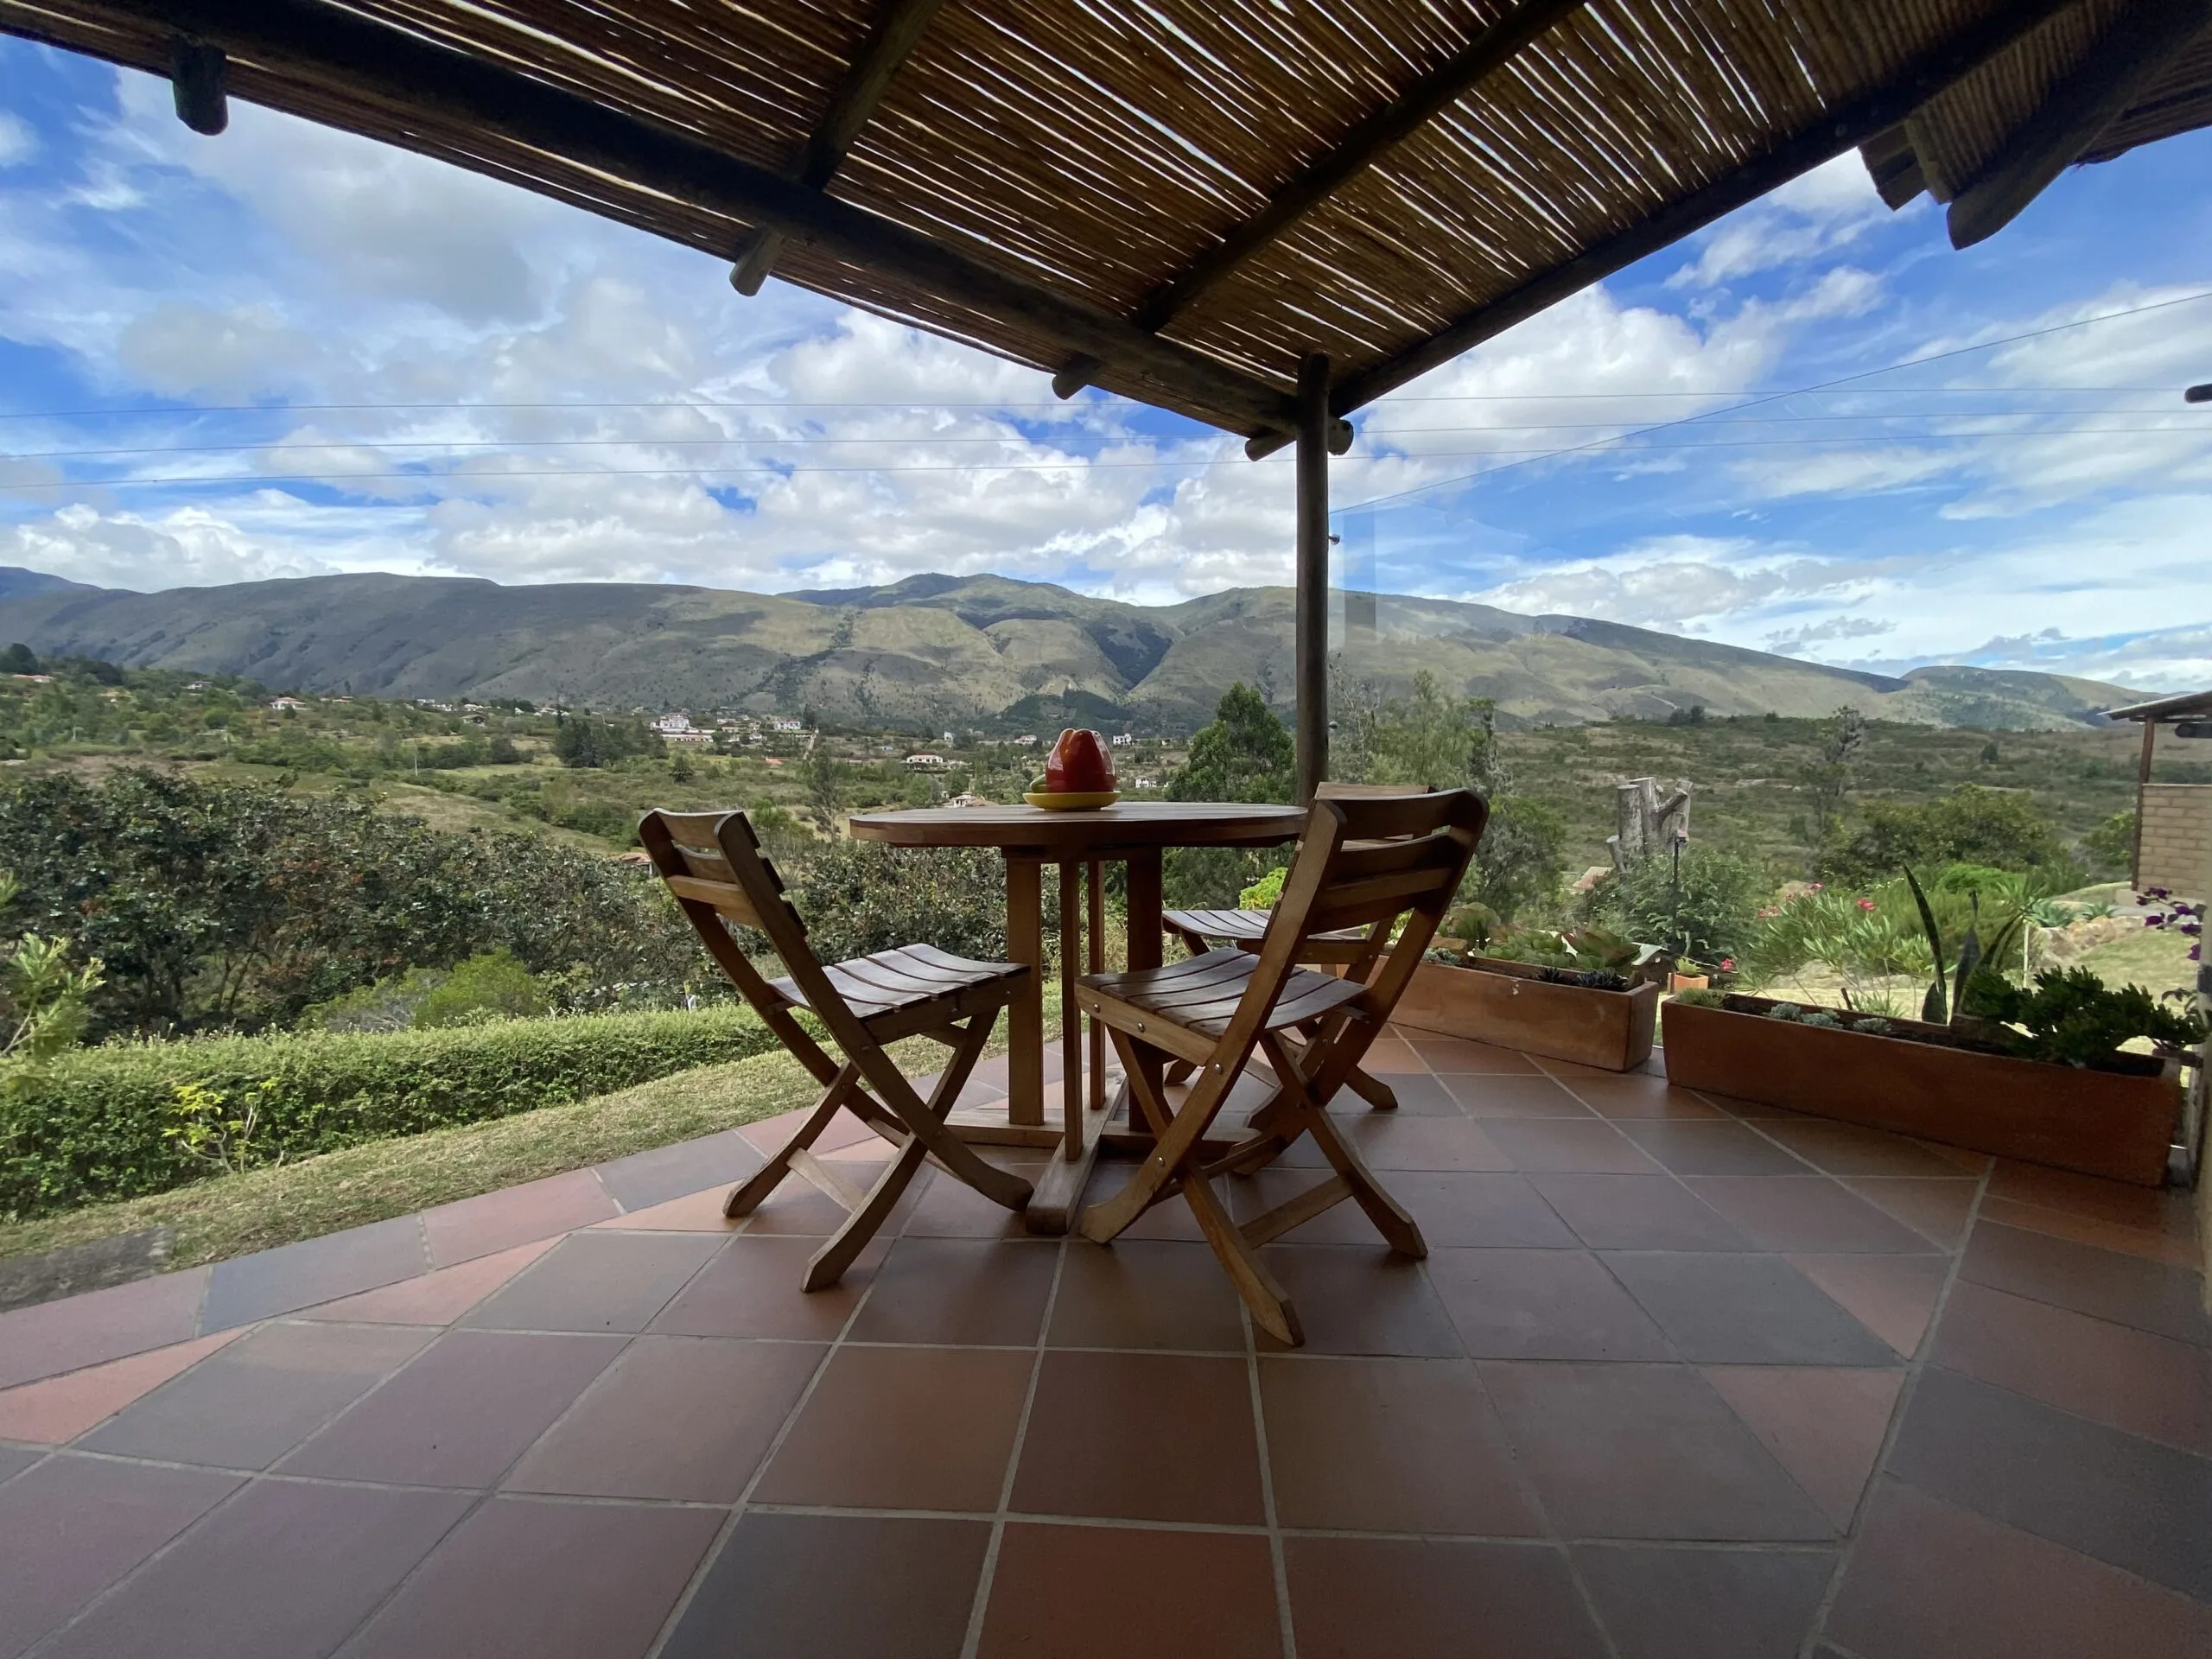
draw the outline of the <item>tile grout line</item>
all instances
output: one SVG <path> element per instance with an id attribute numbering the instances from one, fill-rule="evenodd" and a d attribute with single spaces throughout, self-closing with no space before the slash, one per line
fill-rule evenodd
<path id="1" fill-rule="evenodd" d="M 1862 1539 L 1866 1514 L 1897 1444 L 1920 1379 L 1933 1354 L 1951 1294 L 1959 1280 L 1994 1169 L 1993 1161 L 1977 1179 L 1974 1198 L 1959 1247 L 1953 1252 L 1936 1303 L 1915 1353 L 1907 1358 L 1904 1377 L 1879 1447 L 1843 1537 L 1829 1580 L 1816 1607 L 1808 1635 L 1800 1648 L 1801 1659 L 1814 1659 Z"/>
<path id="2" fill-rule="evenodd" d="M 1053 1274 L 1039 1322 L 1031 1370 L 1009 1450 L 996 1508 L 994 1513 L 960 1652 L 962 1659 L 976 1659 L 982 1641 L 1014 1485 L 1024 1450 L 1067 1256 L 1074 1235 L 1072 1230 L 1058 1240 Z"/>
<path id="3" fill-rule="evenodd" d="M 1287 1555 L 1274 1486 L 1270 1445 L 1267 1431 L 1255 1336 L 1249 1308 L 1239 1295 L 1236 1304 L 1244 1339 L 1249 1402 L 1254 1427 L 1264 1530 L 1269 1551 L 1282 1659 L 1297 1659 L 1295 1620 L 1287 1580 Z"/>

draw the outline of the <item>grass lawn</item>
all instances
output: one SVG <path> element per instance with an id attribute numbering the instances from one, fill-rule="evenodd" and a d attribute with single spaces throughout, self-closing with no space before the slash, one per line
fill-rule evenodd
<path id="1" fill-rule="evenodd" d="M 2158 995 L 2171 989 L 2194 988 L 2196 965 L 2186 960 L 2190 940 L 2172 928 L 2145 928 L 2084 954 L 2081 961 L 2109 986 L 2137 984 Z"/>
<path id="2" fill-rule="evenodd" d="M 33 1255 L 160 1225 L 175 1229 L 168 1266 L 173 1269 L 215 1262 L 391 1217 L 754 1122 L 815 1102 L 821 1087 L 795 1059 L 781 1052 L 678 1073 L 616 1093 L 484 1122 L 354 1147 L 297 1162 L 217 1178 L 145 1198 L 0 1226 L 0 1258 Z M 911 1077 L 935 1071 L 949 1051 L 915 1038 L 890 1050 Z M 1003 1052 L 1006 1031 L 1002 1020 L 986 1052 Z M 1057 1027 L 1057 996 L 1047 998 L 1046 1029 Z"/>

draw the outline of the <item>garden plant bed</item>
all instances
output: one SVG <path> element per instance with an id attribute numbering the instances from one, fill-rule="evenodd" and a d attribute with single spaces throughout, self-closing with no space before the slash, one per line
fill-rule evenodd
<path id="1" fill-rule="evenodd" d="M 1963 1041 L 1943 1027 L 1891 1018 L 1891 1035 L 1850 1028 L 1872 1018 L 1834 1010 L 1835 1025 L 1811 1025 L 1768 1015 L 1779 1004 L 1766 999 L 1732 995 L 1719 1008 L 1672 999 L 1667 1006 L 1664 1057 L 1669 1081 L 1684 1087 L 1895 1132 L 1963 1148 L 2145 1185 L 2163 1185 L 2183 1105 L 2178 1062 L 2130 1054 L 2119 1056 L 2126 1070 L 2091 1070 L 2026 1059 Z"/>
<path id="2" fill-rule="evenodd" d="M 1402 1026 L 1478 1040 L 1549 1058 L 1620 1072 L 1640 1067 L 1651 1053 L 1661 988 L 1654 983 L 1637 984 L 1622 991 L 1547 982 L 1537 967 L 1487 957 L 1469 957 L 1465 966 L 1425 962 L 1417 966 L 1394 1018 Z"/>

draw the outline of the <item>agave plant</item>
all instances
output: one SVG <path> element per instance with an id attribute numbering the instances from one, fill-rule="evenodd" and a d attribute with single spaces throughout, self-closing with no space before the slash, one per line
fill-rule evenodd
<path id="1" fill-rule="evenodd" d="M 1918 911 L 1934 964 L 1934 977 L 1923 1000 L 1922 1020 L 1929 1024 L 1950 1024 L 1962 1009 L 1966 988 L 1985 960 L 2003 961 L 2026 916 L 2019 909 L 2002 923 L 1986 951 L 1979 935 L 1980 901 L 1978 893 L 1970 895 L 1974 918 L 1965 931 L 1955 964 L 1947 982 L 1942 932 L 1925 890 L 1909 867 L 1903 873 Z"/>

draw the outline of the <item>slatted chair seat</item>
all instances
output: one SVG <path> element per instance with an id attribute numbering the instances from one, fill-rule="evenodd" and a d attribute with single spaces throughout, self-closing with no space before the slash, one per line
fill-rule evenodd
<path id="1" fill-rule="evenodd" d="M 1218 1037 L 1227 1027 L 1260 961 L 1255 954 L 1229 947 L 1157 969 L 1087 976 L 1084 984 L 1135 1008 L 1171 1016 L 1173 1026 L 1154 1028 L 1166 1039 L 1158 1044 L 1182 1058 L 1198 1059 L 1211 1053 L 1213 1044 L 1201 1039 Z M 1289 976 L 1261 1028 L 1272 1033 L 1303 1025 L 1362 997 L 1366 988 L 1361 982 L 1297 968 Z M 1191 1034 L 1178 1047 L 1178 1033 Z"/>
<path id="2" fill-rule="evenodd" d="M 924 1162 L 931 1160 L 990 1199 L 1019 1211 L 1033 1195 L 1030 1182 L 988 1163 L 959 1139 L 946 1121 L 1001 1010 L 1022 991 L 1031 970 L 1024 965 L 972 961 L 918 943 L 826 966 L 813 954 L 804 925 L 742 812 L 680 814 L 653 811 L 640 821 L 639 836 L 663 880 L 715 961 L 781 1042 L 826 1088 L 816 1108 L 761 1170 L 733 1190 L 723 1206 L 730 1217 L 749 1215 L 791 1173 L 803 1176 L 847 1210 L 847 1220 L 810 1260 L 801 1286 L 810 1292 L 834 1284 L 887 1218 Z M 893 1158 L 873 1186 L 862 1193 L 841 1170 L 816 1159 L 810 1148 L 840 1109 L 849 1110 L 894 1147 Z M 925 1102 L 885 1051 L 885 1045 L 909 1035 L 930 1038 L 954 1051 Z M 764 931 L 788 974 L 771 982 L 753 964 L 731 932 L 734 926 Z M 841 1065 L 791 1016 L 803 1007 L 819 1019 L 846 1058 Z"/>
<path id="3" fill-rule="evenodd" d="M 854 1014 L 882 1040 L 893 1040 L 910 1024 L 940 1025 L 988 1007 L 994 1010 L 1005 1003 L 1001 982 L 1016 981 L 1028 970 L 1018 964 L 971 961 L 922 943 L 888 950 L 823 967 L 823 974 Z M 791 1007 L 810 1007 L 806 990 L 789 976 L 766 982 Z"/>
<path id="4" fill-rule="evenodd" d="M 1266 932 L 1273 912 L 1258 909 L 1197 909 L 1165 912 L 1162 918 L 1165 928 L 1182 939 L 1195 955 L 1202 954 L 1215 942 L 1246 949 L 1256 949 Z M 1368 941 L 1366 929 L 1342 929 L 1307 939 L 1300 959 L 1308 962 L 1354 962 L 1363 953 Z"/>
<path id="5" fill-rule="evenodd" d="M 1419 1258 L 1427 1249 L 1414 1218 L 1385 1191 L 1326 1110 L 1388 1021 L 1472 858 L 1487 818 L 1487 805 L 1470 791 L 1407 796 L 1318 798 L 1257 950 L 1224 946 L 1159 969 L 1086 976 L 1076 982 L 1078 1007 L 1110 1032 L 1128 1079 L 1135 1124 L 1151 1134 L 1154 1147 L 1122 1191 L 1084 1211 L 1079 1230 L 1096 1243 L 1109 1243 L 1154 1205 L 1180 1196 L 1259 1325 L 1293 1347 L 1305 1341 L 1297 1311 L 1258 1254 L 1262 1246 L 1348 1198 L 1357 1203 L 1393 1250 Z M 1333 1173 L 1264 1213 L 1236 1224 L 1211 1186 L 1218 1176 L 1255 1172 L 1310 1134 Z M 1274 1071 L 1275 1089 L 1225 1150 L 1205 1136 L 1255 1055 Z M 1339 976 L 1298 966 L 1315 936 L 1356 930 L 1364 957 Z M 1171 1103 L 1161 1080 L 1161 1059 L 1185 1064 L 1193 1080 L 1179 1103 Z"/>

